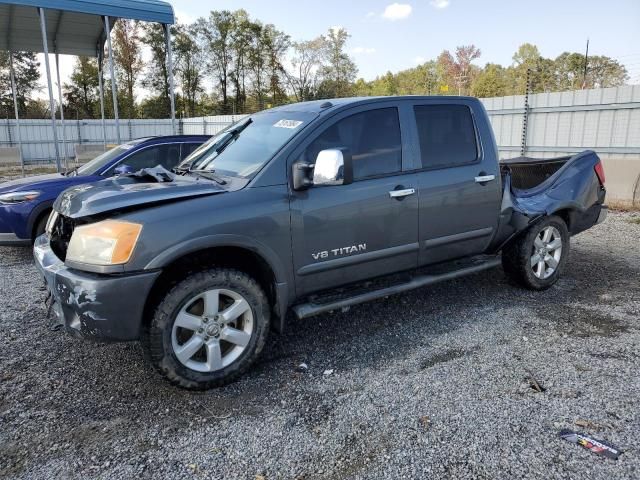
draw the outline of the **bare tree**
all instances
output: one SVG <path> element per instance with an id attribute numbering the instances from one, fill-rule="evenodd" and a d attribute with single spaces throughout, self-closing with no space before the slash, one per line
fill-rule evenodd
<path id="1" fill-rule="evenodd" d="M 212 11 L 208 19 L 199 18 L 197 22 L 197 27 L 208 43 L 207 53 L 209 66 L 214 73 L 221 92 L 223 108 L 226 108 L 228 104 L 229 74 L 232 67 L 232 50 L 231 46 L 234 23 L 233 12 L 226 10 L 221 11 Z"/>
<path id="2" fill-rule="evenodd" d="M 124 95 L 121 95 L 122 111 L 124 116 L 128 118 L 136 118 L 136 113 L 134 92 L 136 80 L 143 69 L 144 65 L 141 54 L 140 29 L 138 21 L 120 19 L 116 23 L 114 29 L 114 58 L 116 66 L 119 83 L 124 90 Z"/>
<path id="3" fill-rule="evenodd" d="M 319 77 L 319 72 L 323 65 L 323 61 L 325 50 L 325 41 L 322 36 L 312 40 L 296 42 L 292 43 L 292 55 L 290 60 L 291 68 L 286 71 L 287 80 L 297 101 L 303 101 L 313 99 L 316 93 Z"/>

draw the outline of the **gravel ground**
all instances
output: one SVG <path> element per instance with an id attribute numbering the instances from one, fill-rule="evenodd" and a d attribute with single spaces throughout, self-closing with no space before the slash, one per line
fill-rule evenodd
<path id="1" fill-rule="evenodd" d="M 91 344 L 47 329 L 41 284 L 28 251 L 8 248 L 0 251 L 0 326 L 3 338 L 0 353 L 0 478 L 244 478 L 248 479 L 303 478 L 559 478 L 622 479 L 640 478 L 640 452 L 636 442 L 640 429 L 640 214 L 611 214 L 607 222 L 573 239 L 571 259 L 564 277 L 555 288 L 543 293 L 526 292 L 508 283 L 499 269 L 293 324 L 284 336 L 273 335 L 259 364 L 245 378 L 226 388 L 196 394 L 170 387 L 144 363 L 139 344 Z M 606 459 L 558 438 L 557 432 L 568 427 L 611 442 L 625 451 L 617 461 Z M 530 387 L 529 376 L 547 390 L 539 393 Z M 295 370 L 302 361 L 310 367 L 304 373 Z"/>

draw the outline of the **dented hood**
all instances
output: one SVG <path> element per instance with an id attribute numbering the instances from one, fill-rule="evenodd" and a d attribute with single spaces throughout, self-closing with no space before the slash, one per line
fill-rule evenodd
<path id="1" fill-rule="evenodd" d="M 75 186 L 66 190 L 59 196 L 54 204 L 54 209 L 63 215 L 72 218 L 77 218 L 94 215 L 106 212 L 164 202 L 168 202 L 197 197 L 222 193 L 226 191 L 215 183 L 204 179 L 174 176 L 171 181 L 161 182 L 144 182 L 137 178 L 124 176 L 110 179 L 94 183 Z"/>

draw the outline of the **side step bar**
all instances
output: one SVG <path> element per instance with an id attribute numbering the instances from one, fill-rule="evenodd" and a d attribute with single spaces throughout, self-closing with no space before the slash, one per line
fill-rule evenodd
<path id="1" fill-rule="evenodd" d="M 415 276 L 408 282 L 364 293 L 332 302 L 319 304 L 311 302 L 297 305 L 292 308 L 298 319 L 304 319 L 318 314 L 359 304 L 433 284 L 487 270 L 501 265 L 501 259 L 498 257 L 489 259 L 482 263 L 452 271 L 439 274 L 428 274 Z"/>

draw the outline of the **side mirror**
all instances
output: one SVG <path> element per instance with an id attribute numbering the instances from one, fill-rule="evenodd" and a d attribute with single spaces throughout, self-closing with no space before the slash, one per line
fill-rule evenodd
<path id="1" fill-rule="evenodd" d="M 131 173 L 135 173 L 135 172 L 134 168 L 126 164 L 121 164 L 114 169 L 114 175 L 122 175 Z"/>
<path id="2" fill-rule="evenodd" d="M 303 190 L 312 186 L 327 186 L 344 185 L 352 183 L 353 179 L 352 158 L 348 149 L 344 148 L 340 149 L 330 149 L 319 151 L 315 164 L 309 164 L 302 162 L 297 163 L 293 165 L 293 182 L 294 190 Z"/>

